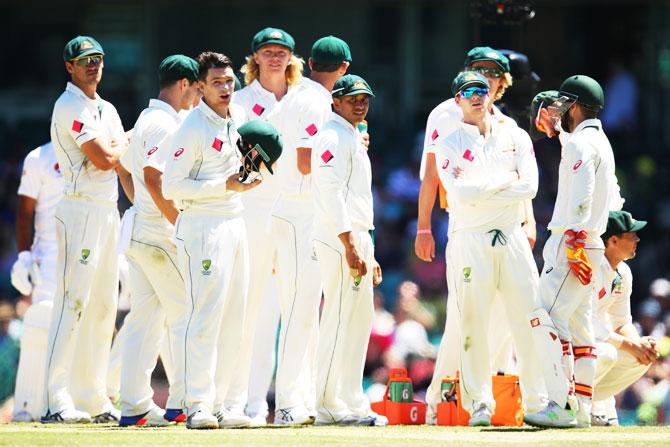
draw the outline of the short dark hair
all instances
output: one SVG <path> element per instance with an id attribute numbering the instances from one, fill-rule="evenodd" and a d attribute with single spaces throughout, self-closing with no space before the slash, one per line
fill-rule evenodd
<path id="1" fill-rule="evenodd" d="M 598 107 L 593 107 L 578 103 L 581 108 L 583 114 L 585 119 L 596 119 L 601 109 Z"/>
<path id="2" fill-rule="evenodd" d="M 205 81 L 209 69 L 214 68 L 233 68 L 233 63 L 229 57 L 220 53 L 206 51 L 208 52 L 203 52 L 198 55 L 197 60 L 199 68 L 199 80 Z"/>
<path id="3" fill-rule="evenodd" d="M 182 80 L 173 80 L 167 79 L 169 80 L 164 80 L 159 82 L 159 89 L 162 90 L 166 88 L 168 88 L 181 81 Z M 193 85 L 192 84 L 197 81 L 190 81 L 189 79 L 189 85 Z M 185 78 L 183 79 L 188 79 L 186 78 Z"/>
<path id="4" fill-rule="evenodd" d="M 323 64 L 312 61 L 311 68 L 312 71 L 317 72 L 326 72 L 331 73 L 336 71 L 342 66 L 341 62 L 340 64 Z"/>

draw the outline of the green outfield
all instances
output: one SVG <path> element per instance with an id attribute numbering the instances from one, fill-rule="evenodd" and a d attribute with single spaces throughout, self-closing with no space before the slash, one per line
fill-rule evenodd
<path id="1" fill-rule="evenodd" d="M 194 431 L 186 430 L 183 426 L 157 429 L 138 428 L 122 429 L 114 426 L 76 425 L 45 425 L 24 423 L 20 424 L 0 425 L 0 445 L 27 446 L 68 445 L 114 446 L 129 445 L 172 446 L 191 446 L 214 445 L 279 447 L 284 446 L 317 446 L 322 447 L 335 445 L 352 446 L 416 447 L 438 445 L 448 446 L 492 445 L 543 445 L 552 446 L 563 445 L 569 447 L 607 445 L 637 447 L 651 445 L 670 445 L 670 427 L 633 427 L 599 428 L 575 430 L 542 430 L 528 427 L 518 428 L 486 428 L 480 429 L 461 427 L 396 426 L 383 428 L 314 427 L 294 429 L 262 429 Z"/>

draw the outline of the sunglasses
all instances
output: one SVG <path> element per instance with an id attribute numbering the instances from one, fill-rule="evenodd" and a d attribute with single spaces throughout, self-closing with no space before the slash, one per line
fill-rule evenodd
<path id="1" fill-rule="evenodd" d="M 489 89 L 485 88 L 472 87 L 465 89 L 459 93 L 460 96 L 467 99 L 471 98 L 474 95 L 478 95 L 476 96 L 482 97 L 488 94 L 489 90 Z"/>
<path id="2" fill-rule="evenodd" d="M 476 72 L 486 77 L 495 79 L 499 78 L 503 75 L 503 71 L 498 68 L 492 67 L 478 66 L 474 66 L 476 67 L 471 67 L 471 71 Z"/>
<path id="3" fill-rule="evenodd" d="M 92 67 L 101 64 L 103 57 L 102 55 L 98 55 L 94 56 L 86 56 L 74 59 L 69 61 L 81 67 Z"/>

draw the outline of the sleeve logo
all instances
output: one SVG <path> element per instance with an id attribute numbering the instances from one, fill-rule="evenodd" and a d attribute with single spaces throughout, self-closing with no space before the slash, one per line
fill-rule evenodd
<path id="1" fill-rule="evenodd" d="M 311 136 L 313 136 L 317 133 L 318 129 L 316 125 L 313 123 L 312 123 L 305 129 L 307 133 Z"/>
<path id="2" fill-rule="evenodd" d="M 470 149 L 467 149 L 463 154 L 463 158 L 471 162 L 474 160 L 474 155 Z"/>
<path id="3" fill-rule="evenodd" d="M 447 169 L 450 163 L 450 160 L 449 159 L 445 159 L 444 163 L 442 165 L 442 169 Z"/>
<path id="4" fill-rule="evenodd" d="M 432 133 L 431 136 L 432 141 L 435 141 L 439 136 L 439 134 L 436 128 Z"/>
<path id="5" fill-rule="evenodd" d="M 148 151 L 147 156 L 150 156 L 155 153 L 158 149 L 158 148 L 159 147 L 155 146 L 153 147 Z"/>
<path id="6" fill-rule="evenodd" d="M 258 116 L 261 116 L 265 109 L 265 108 L 257 103 L 252 107 L 252 111 Z"/>
<path id="7" fill-rule="evenodd" d="M 79 120 L 74 120 L 72 126 L 72 130 L 78 133 L 80 133 L 83 128 L 83 122 L 77 121 Z"/>
<path id="8" fill-rule="evenodd" d="M 211 147 L 217 151 L 217 152 L 221 152 L 222 146 L 222 140 L 215 138 L 213 142 Z"/>
<path id="9" fill-rule="evenodd" d="M 323 152 L 320 157 L 325 162 L 323 163 L 327 163 L 334 158 L 334 155 L 328 150 L 327 150 Z"/>
<path id="10" fill-rule="evenodd" d="M 180 148 L 174 153 L 174 157 L 176 158 L 180 156 L 184 151 L 184 148 Z"/>
<path id="11" fill-rule="evenodd" d="M 60 169 L 58 161 L 57 163 L 55 163 L 54 167 L 54 171 L 58 173 L 60 173 Z"/>
<path id="12" fill-rule="evenodd" d="M 572 170 L 575 171 L 582 165 L 582 160 L 579 160 L 573 165 Z"/>
<path id="13" fill-rule="evenodd" d="M 606 289 L 604 287 L 599 291 L 598 295 L 598 299 L 602 299 L 604 297 L 606 293 Z"/>

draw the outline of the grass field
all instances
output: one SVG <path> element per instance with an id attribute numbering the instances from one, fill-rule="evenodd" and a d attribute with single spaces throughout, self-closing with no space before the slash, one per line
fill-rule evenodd
<path id="1" fill-rule="evenodd" d="M 635 447 L 657 445 L 670 446 L 670 427 L 632 427 L 598 428 L 574 430 L 542 430 L 528 427 L 516 428 L 485 428 L 410 426 L 396 426 L 381 428 L 315 427 L 292 429 L 266 429 L 187 431 L 183 426 L 157 429 L 145 428 L 122 429 L 111 425 L 46 425 L 25 423 L 19 424 L 0 425 L 0 445 L 27 446 L 67 445 L 114 446 L 128 445 L 173 446 L 177 447 L 210 445 L 237 446 L 267 446 L 272 447 L 295 446 L 354 446 L 415 447 L 439 445 L 444 446 L 462 446 L 537 445 L 574 447 L 589 446 L 622 446 Z"/>

